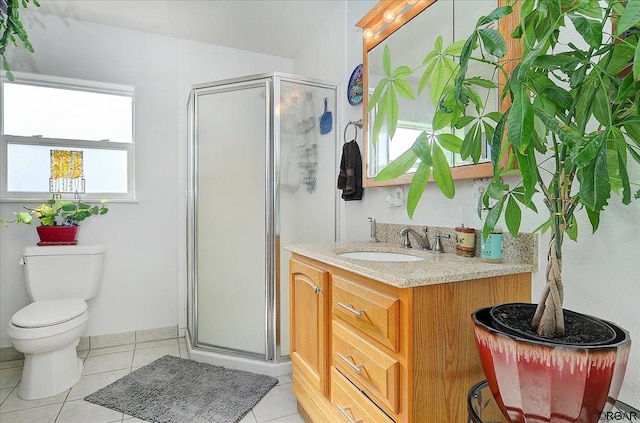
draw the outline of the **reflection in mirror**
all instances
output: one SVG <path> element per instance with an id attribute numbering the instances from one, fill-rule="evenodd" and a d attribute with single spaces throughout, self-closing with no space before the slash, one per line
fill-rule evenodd
<path id="1" fill-rule="evenodd" d="M 469 0 L 426 0 L 412 5 L 402 6 L 406 2 L 401 1 L 382 1 L 358 23 L 364 34 L 364 62 L 365 80 L 369 95 L 365 96 L 364 113 L 365 154 L 366 170 L 365 186 L 388 185 L 410 183 L 415 166 L 403 177 L 385 182 L 373 181 L 378 172 L 412 145 L 418 135 L 424 131 L 429 139 L 446 130 L 433 131 L 431 125 L 435 111 L 431 98 L 438 91 L 431 89 L 442 81 L 430 81 L 416 101 L 398 97 L 398 123 L 393 139 L 389 139 L 388 129 L 383 125 L 374 129 L 376 107 L 367 114 L 368 98 L 384 74 L 383 67 L 383 52 L 387 46 L 391 54 L 392 68 L 405 64 L 414 72 L 408 80 L 416 94 L 424 70 L 423 59 L 438 41 L 445 47 L 455 40 L 466 39 L 479 16 L 487 14 L 497 7 L 499 0 L 474 0 L 471 8 Z M 478 161 L 482 164 L 474 165 L 472 159 L 463 160 L 460 155 L 449 152 L 447 158 L 454 178 L 473 178 L 489 176 L 491 172 L 488 149 L 483 147 Z M 385 10 L 394 6 L 398 9 L 404 7 L 391 23 L 385 23 Z M 489 110 L 498 110 L 497 93 L 485 98 Z M 495 80 L 497 76 L 483 71 L 480 65 L 470 71 L 476 75 Z M 458 137 L 464 138 L 464 132 L 455 131 Z M 371 136 L 376 133 L 376 140 Z"/>

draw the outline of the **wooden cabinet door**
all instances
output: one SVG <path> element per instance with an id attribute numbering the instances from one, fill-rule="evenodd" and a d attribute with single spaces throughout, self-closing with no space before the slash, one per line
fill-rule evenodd
<path id="1" fill-rule="evenodd" d="M 327 289 L 329 281 L 329 272 L 314 267 L 293 259 L 290 262 L 290 315 L 291 358 L 294 368 L 302 373 L 309 382 L 325 396 L 328 396 L 328 337 L 328 297 Z"/>

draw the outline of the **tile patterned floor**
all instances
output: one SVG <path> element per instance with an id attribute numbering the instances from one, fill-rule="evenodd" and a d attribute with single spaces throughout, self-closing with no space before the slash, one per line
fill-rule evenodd
<path id="1" fill-rule="evenodd" d="M 0 423 L 139 423 L 144 421 L 125 414 L 84 401 L 85 396 L 109 384 L 134 370 L 167 354 L 187 358 L 187 350 L 183 339 L 162 340 L 78 352 L 78 356 L 84 360 L 83 376 L 74 387 L 57 396 L 31 401 L 22 400 L 16 395 L 21 376 L 23 360 L 5 361 L 0 363 Z M 279 378 L 279 382 L 239 423 L 305 423 L 296 409 L 296 402 L 291 390 L 291 377 L 285 376 Z"/>

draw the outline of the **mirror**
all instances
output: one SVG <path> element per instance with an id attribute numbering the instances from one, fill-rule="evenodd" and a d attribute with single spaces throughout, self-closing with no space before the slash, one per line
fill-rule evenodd
<path id="1" fill-rule="evenodd" d="M 455 40 L 465 39 L 478 18 L 505 4 L 507 0 L 474 0 L 472 8 L 467 0 L 382 0 L 356 24 L 363 29 L 363 61 L 365 93 L 363 103 L 364 162 L 363 183 L 364 187 L 406 184 L 411 183 L 412 173 L 408 173 L 399 178 L 381 182 L 374 179 L 381 169 L 409 148 L 419 133 L 426 130 L 429 135 L 434 109 L 427 91 L 422 92 L 417 102 L 399 98 L 399 110 L 398 127 L 391 141 L 383 128 L 377 143 L 371 142 L 372 127 L 376 110 L 367 113 L 369 96 L 384 73 L 382 69 L 382 54 L 385 46 L 389 46 L 393 67 L 405 65 L 418 70 L 427 52 L 433 49 L 436 38 L 441 35 L 445 46 Z M 458 155 L 451 153 L 448 158 L 454 179 L 478 178 L 491 176 L 492 172 L 488 151 L 485 147 L 479 163 L 474 165 L 471 159 L 465 161 Z M 501 22 L 500 32 L 507 35 L 511 32 L 510 22 Z M 497 90 L 492 93 L 493 99 L 486 101 L 499 110 Z M 519 46 L 509 45 L 509 56 L 515 55 Z M 416 74 L 415 88 L 422 73 L 419 69 Z M 484 73 L 479 66 L 474 74 Z M 509 44 L 510 37 L 504 37 Z"/>

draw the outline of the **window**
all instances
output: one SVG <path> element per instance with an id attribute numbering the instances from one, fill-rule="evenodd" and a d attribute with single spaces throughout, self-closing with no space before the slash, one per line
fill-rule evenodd
<path id="1" fill-rule="evenodd" d="M 15 74 L 15 81 L 0 80 L 0 128 L 1 142 L 0 146 L 1 196 L 3 200 L 41 199 L 49 194 L 51 158 L 52 150 L 82 151 L 84 188 L 83 199 L 114 199 L 135 200 L 133 171 L 134 149 L 133 124 L 134 87 L 35 75 Z"/>

